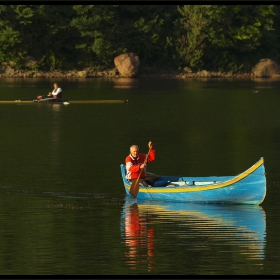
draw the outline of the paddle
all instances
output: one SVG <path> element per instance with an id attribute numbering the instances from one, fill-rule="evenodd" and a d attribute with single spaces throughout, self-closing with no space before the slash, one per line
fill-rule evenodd
<path id="1" fill-rule="evenodd" d="M 48 97 L 50 98 L 38 99 L 34 100 L 34 102 L 46 102 L 50 100 L 58 101 L 64 104 L 69 104 L 68 102 L 64 101 L 61 99 L 57 97 Z"/>
<path id="2" fill-rule="evenodd" d="M 50 98 L 36 99 L 34 99 L 34 102 L 45 102 L 49 100 L 53 100 L 56 98 L 52 97 L 48 97 Z"/>
<path id="3" fill-rule="evenodd" d="M 32 99 L 35 101 L 42 101 L 42 102 L 54 99 L 56 99 L 63 102 L 61 99 L 56 96 L 54 96 L 50 94 L 46 95 L 44 95 L 40 96 L 40 95 Z"/>
<path id="4" fill-rule="evenodd" d="M 139 190 L 139 183 L 140 177 L 144 168 L 142 168 L 137 179 L 133 182 L 130 188 L 130 194 L 136 198 L 138 194 Z M 147 162 L 148 157 L 150 152 L 152 148 L 153 147 L 150 147 L 147 155 L 145 159 L 144 164 L 148 163 Z"/>
<path id="5" fill-rule="evenodd" d="M 33 98 L 29 98 L 18 100 L 15 101 L 26 101 L 31 100 L 38 99 L 38 96 L 37 96 Z M 46 98 L 47 96 L 46 94 L 45 96 L 41 96 L 41 98 Z"/>

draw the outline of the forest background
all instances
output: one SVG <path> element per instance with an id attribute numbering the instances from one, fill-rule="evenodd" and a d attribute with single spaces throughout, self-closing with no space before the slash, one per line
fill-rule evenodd
<path id="1" fill-rule="evenodd" d="M 103 70 L 114 67 L 114 58 L 120 54 L 131 52 L 138 55 L 141 63 L 140 72 L 147 68 L 154 69 L 183 69 L 187 67 L 195 71 L 205 70 L 210 71 L 229 71 L 233 73 L 249 72 L 260 59 L 267 58 L 280 62 L 280 34 L 280 5 L 55 5 L 0 5 L 0 61 L 2 65 L 7 64 L 16 69 L 25 69 L 29 66 L 33 70 L 81 70 L 87 67 Z M 28 65 L 31 57 L 34 62 Z"/>

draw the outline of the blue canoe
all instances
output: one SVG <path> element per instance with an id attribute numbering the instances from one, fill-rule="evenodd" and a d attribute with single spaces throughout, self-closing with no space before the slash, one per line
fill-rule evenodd
<path id="1" fill-rule="evenodd" d="M 145 187 L 141 185 L 138 192 L 137 199 L 185 202 L 202 203 L 221 203 L 244 204 L 261 204 L 265 198 L 266 192 L 266 181 L 264 163 L 264 159 L 260 158 L 255 164 L 245 171 L 235 176 L 219 176 L 197 177 L 171 176 L 162 176 L 156 181 L 152 187 Z M 121 164 L 121 172 L 125 190 L 127 195 L 131 196 L 130 192 L 131 183 L 125 178 L 126 172 L 125 165 Z"/>

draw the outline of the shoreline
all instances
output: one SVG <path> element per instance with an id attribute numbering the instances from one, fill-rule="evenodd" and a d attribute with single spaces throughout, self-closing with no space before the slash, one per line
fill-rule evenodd
<path id="1" fill-rule="evenodd" d="M 125 78 L 129 79 L 142 78 L 158 78 L 181 79 L 246 79 L 280 79 L 279 73 L 269 77 L 258 77 L 251 73 L 241 73 L 237 74 L 218 72 L 213 72 L 204 70 L 193 73 L 187 73 L 183 71 L 172 71 L 168 72 L 160 71 L 157 73 L 153 72 L 145 73 L 141 73 L 134 77 L 130 78 L 122 76 L 117 70 L 116 68 L 102 71 L 98 71 L 91 69 L 87 69 L 80 71 L 62 71 L 58 70 L 48 71 L 24 70 L 16 70 L 8 66 L 6 69 L 0 69 L 0 79 L 11 78 L 21 78 L 23 79 L 30 78 L 34 79 L 39 78 L 45 79 L 62 78 L 71 79 L 94 78 Z"/>

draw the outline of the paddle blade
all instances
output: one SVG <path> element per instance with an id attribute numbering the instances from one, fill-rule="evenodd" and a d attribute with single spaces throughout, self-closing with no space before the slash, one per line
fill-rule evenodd
<path id="1" fill-rule="evenodd" d="M 139 178 L 133 182 L 130 188 L 130 194 L 134 197 L 136 198 L 138 194 L 139 190 Z"/>

